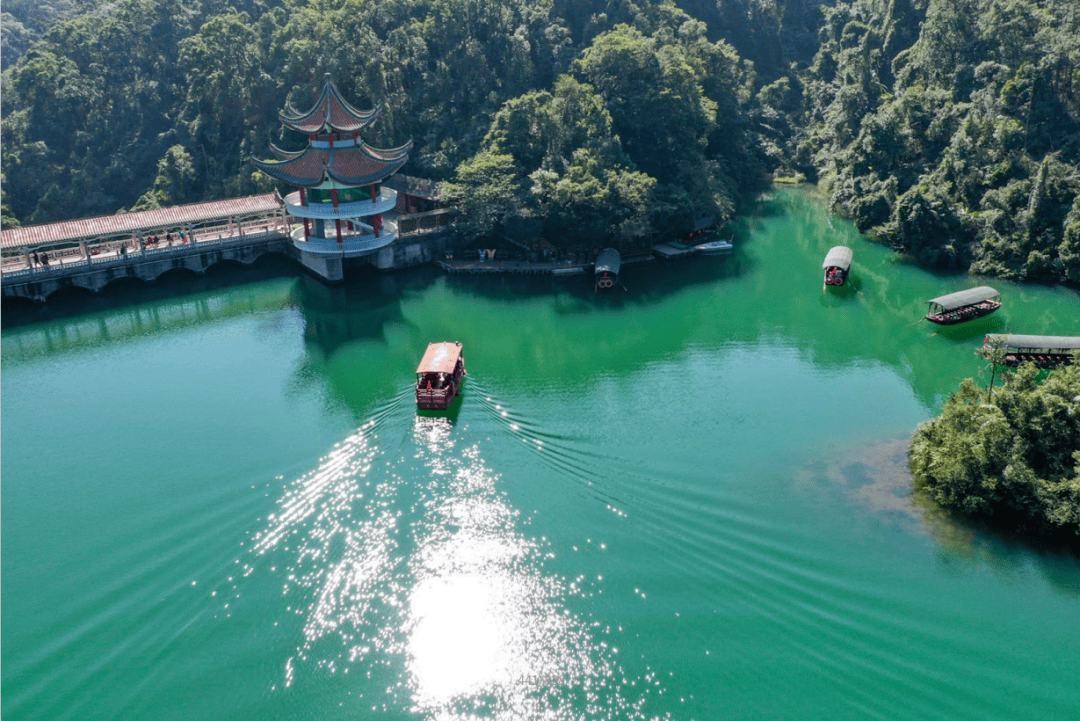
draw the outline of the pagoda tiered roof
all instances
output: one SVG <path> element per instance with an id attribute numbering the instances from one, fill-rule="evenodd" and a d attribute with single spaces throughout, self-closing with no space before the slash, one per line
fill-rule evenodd
<path id="1" fill-rule="evenodd" d="M 309 135 L 327 132 L 351 133 L 358 132 L 373 123 L 381 113 L 380 106 L 368 111 L 361 111 L 345 101 L 327 72 L 322 96 L 308 112 L 300 113 L 290 108 L 278 113 L 282 123 L 292 129 Z"/>
<path id="2" fill-rule="evenodd" d="M 329 179 L 348 186 L 357 186 L 380 182 L 399 170 L 408 161 L 408 152 L 412 146 L 411 141 L 405 145 L 387 150 L 371 148 L 363 143 L 340 146 L 319 147 L 311 146 L 295 154 L 272 147 L 273 152 L 281 159 L 274 161 L 251 160 L 254 165 L 268 175 L 287 184 L 302 187 L 315 187 Z"/>

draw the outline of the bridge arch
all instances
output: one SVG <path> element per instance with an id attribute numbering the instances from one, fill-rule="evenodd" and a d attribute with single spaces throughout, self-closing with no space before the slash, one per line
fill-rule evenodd
<path id="1" fill-rule="evenodd" d="M 154 283 L 161 283 L 167 285 L 180 279 L 188 279 L 200 276 L 201 272 L 185 265 L 171 267 L 164 270 L 151 279 Z"/>
<path id="2" fill-rule="evenodd" d="M 63 285 L 48 293 L 45 298 L 47 302 L 58 302 L 62 303 L 77 300 L 81 301 L 96 296 L 95 290 L 92 288 L 77 282 Z"/>
<path id="3" fill-rule="evenodd" d="M 116 292 L 122 293 L 126 290 L 136 288 L 145 288 L 152 282 L 137 275 L 125 275 L 110 279 L 98 292 L 105 295 Z"/>
<path id="4" fill-rule="evenodd" d="M 225 273 L 250 267 L 254 261 L 245 261 L 239 258 L 231 257 L 220 257 L 212 260 L 206 267 L 204 272 L 210 275 Z"/>

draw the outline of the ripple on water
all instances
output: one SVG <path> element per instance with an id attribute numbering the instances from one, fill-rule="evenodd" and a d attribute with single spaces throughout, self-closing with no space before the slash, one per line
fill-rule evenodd
<path id="1" fill-rule="evenodd" d="M 315 668 L 362 677 L 361 702 L 375 711 L 413 712 L 444 719 L 485 717 L 503 719 L 642 718 L 647 686 L 660 693 L 655 678 L 629 679 L 617 660 L 618 650 L 600 636 L 606 630 L 567 609 L 567 598 L 581 590 L 543 568 L 550 551 L 546 543 L 520 533 L 521 515 L 498 488 L 500 476 L 486 464 L 479 444 L 458 447 L 462 433 L 445 417 L 416 417 L 397 454 L 395 440 L 380 438 L 381 424 L 373 419 L 333 449 L 314 470 L 289 485 L 268 525 L 254 536 L 252 553 L 282 567 L 285 605 L 303 617 L 303 636 L 291 658 L 282 660 L 284 688 Z"/>

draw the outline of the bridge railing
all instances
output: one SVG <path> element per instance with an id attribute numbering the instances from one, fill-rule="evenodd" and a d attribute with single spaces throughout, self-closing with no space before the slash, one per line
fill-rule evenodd
<path id="1" fill-rule="evenodd" d="M 60 262 L 46 267 L 28 268 L 24 267 L 17 270 L 3 270 L 2 277 L 5 282 L 16 282 L 29 279 L 42 280 L 69 275 L 78 271 L 135 264 L 150 259 L 158 260 L 165 257 L 189 255 L 215 248 L 233 247 L 279 239 L 287 238 L 287 226 L 283 224 L 257 223 L 251 227 L 264 229 L 258 232 L 250 232 L 216 238 L 199 239 L 185 244 L 178 242 L 171 246 L 147 247 L 143 250 L 133 250 L 124 255 L 109 256 L 87 259 L 81 257 L 77 260 Z"/>

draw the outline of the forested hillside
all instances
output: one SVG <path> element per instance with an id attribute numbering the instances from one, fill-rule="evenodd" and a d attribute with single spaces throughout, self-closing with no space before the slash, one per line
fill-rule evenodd
<path id="1" fill-rule="evenodd" d="M 836 208 L 869 234 L 928 263 L 1023 279 L 1080 281 L 1080 3 L 1068 0 L 851 0 L 826 9 L 820 47 L 811 66 L 760 91 L 761 112 L 783 118 L 795 128 L 775 141 L 785 143 L 793 166 L 820 177 Z"/>
<path id="2" fill-rule="evenodd" d="M 3 221 L 6 226 L 257 192 L 271 187 L 246 161 L 267 155 L 268 142 L 296 148 L 300 138 L 282 136 L 276 113 L 287 104 L 306 109 L 326 72 L 359 105 L 383 104 L 385 113 L 367 140 L 385 147 L 416 140 L 408 172 L 445 181 L 468 232 L 484 233 L 507 216 L 538 219 L 552 238 L 645 237 L 650 228 L 685 228 L 700 214 L 732 215 L 741 192 L 759 186 L 771 171 L 820 181 L 835 206 L 873 236 L 928 263 L 1038 280 L 1080 280 L 1080 6 L 1072 0 L 134 0 L 23 3 L 5 3 L 3 98 Z"/>

